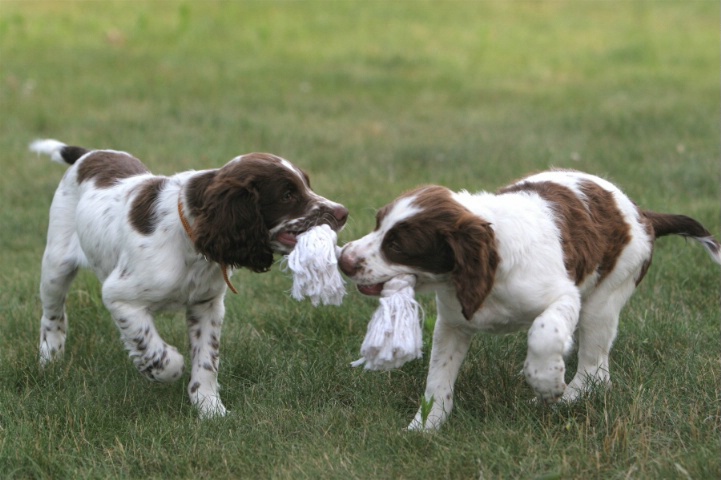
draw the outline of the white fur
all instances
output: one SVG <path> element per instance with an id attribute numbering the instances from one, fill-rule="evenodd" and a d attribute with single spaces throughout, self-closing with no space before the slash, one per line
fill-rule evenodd
<path id="1" fill-rule="evenodd" d="M 579 172 L 551 171 L 523 179 L 528 182 L 545 181 L 564 185 L 580 195 L 579 182 L 589 180 L 611 192 L 626 224 L 630 226 L 630 239 L 612 271 L 599 283 L 597 274 L 590 275 L 577 287 L 565 269 L 561 235 L 551 205 L 537 194 L 522 192 L 497 195 L 484 192 L 473 194 L 464 191 L 453 194 L 454 200 L 492 226 L 500 260 L 491 292 L 470 320 L 466 320 L 448 275 L 434 275 L 415 268 L 388 262 L 381 251 L 381 243 L 386 232 L 401 219 L 408 218 L 412 197 L 403 202 L 396 202 L 385 215 L 378 229 L 346 245 L 340 262 L 360 266 L 350 276 L 354 282 L 367 285 L 382 283 L 403 273 L 418 276 L 417 290 L 435 291 L 437 301 L 437 317 L 425 394 L 426 401 L 433 401 L 431 410 L 424 420 L 420 409 L 410 425 L 410 429 L 437 429 L 447 418 L 452 409 L 454 384 L 473 335 L 478 332 L 504 333 L 528 329 L 528 348 L 523 372 L 538 398 L 545 401 L 573 400 L 592 386 L 609 384 L 609 352 L 616 335 L 620 311 L 635 289 L 635 283 L 646 261 L 651 258 L 653 241 L 640 221 L 638 209 L 619 189 L 603 179 Z M 564 356 L 572 347 L 575 331 L 578 339 L 578 369 L 570 383 L 566 386 Z"/>
<path id="2" fill-rule="evenodd" d="M 50 139 L 42 139 L 40 140 L 35 140 L 30 144 L 29 149 L 34 152 L 40 154 L 45 154 L 50 156 L 51 160 L 62 164 L 66 164 L 60 154 L 61 149 L 65 146 L 65 144 L 56 140 Z"/>

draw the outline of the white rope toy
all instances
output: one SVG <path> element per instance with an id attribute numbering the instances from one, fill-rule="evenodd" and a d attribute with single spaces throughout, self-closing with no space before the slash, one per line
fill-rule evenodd
<path id="1" fill-rule="evenodd" d="M 366 370 L 388 370 L 399 367 L 409 361 L 422 357 L 422 332 L 420 324 L 420 306 L 414 298 L 414 288 L 416 281 L 416 277 L 412 275 L 399 275 L 386 282 L 381 293 L 380 304 L 368 325 L 367 332 L 361 348 L 361 358 L 350 364 L 354 367 L 363 365 Z"/>
<path id="2" fill-rule="evenodd" d="M 338 269 L 338 255 L 341 249 L 336 246 L 337 234 L 327 225 L 323 224 L 312 228 L 297 236 L 297 244 L 293 250 L 287 257 L 287 267 L 293 272 L 293 286 L 291 292 L 292 297 L 299 301 L 305 297 L 309 297 L 313 305 L 317 307 L 320 302 L 326 305 L 340 305 L 346 292 L 344 282 Z"/>

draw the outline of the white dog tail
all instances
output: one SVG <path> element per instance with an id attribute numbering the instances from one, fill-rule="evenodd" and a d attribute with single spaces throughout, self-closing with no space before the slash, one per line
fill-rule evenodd
<path id="1" fill-rule="evenodd" d="M 50 156 L 51 160 L 63 164 L 72 165 L 82 156 L 90 151 L 82 147 L 73 146 L 69 146 L 59 141 L 51 139 L 42 139 L 34 141 L 30 144 L 29 149 L 34 152 L 40 154 L 44 154 Z"/>

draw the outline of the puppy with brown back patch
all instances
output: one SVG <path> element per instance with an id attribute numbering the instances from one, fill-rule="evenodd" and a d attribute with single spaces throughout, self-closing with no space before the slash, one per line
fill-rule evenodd
<path id="1" fill-rule="evenodd" d="M 227 413 L 219 395 L 218 377 L 220 336 L 224 315 L 224 298 L 232 270 L 245 267 L 255 272 L 269 271 L 275 254 L 291 253 L 300 234 L 317 225 L 326 225 L 339 232 L 348 217 L 348 209 L 313 192 L 307 175 L 289 161 L 268 153 L 254 153 L 238 156 L 219 169 L 183 172 L 167 177 L 154 175 L 136 158 L 125 152 L 72 147 L 54 140 L 39 140 L 30 145 L 33 151 L 49 155 L 56 162 L 71 165 L 58 186 L 50 210 L 47 244 L 43 258 L 40 290 L 43 312 L 40 325 L 40 361 L 43 366 L 63 354 L 68 324 L 64 301 L 79 267 L 90 267 L 102 283 L 102 298 L 120 332 L 123 343 L 138 370 L 149 379 L 161 382 L 176 381 L 184 371 L 184 357 L 158 335 L 152 316 L 159 310 L 185 308 L 191 352 L 191 370 L 187 393 L 203 418 Z"/>
<path id="2" fill-rule="evenodd" d="M 344 246 L 338 265 L 363 294 L 379 295 L 387 281 L 399 275 L 416 275 L 416 291 L 434 291 L 438 309 L 424 399 L 433 405 L 426 416 L 419 410 L 409 429 L 437 429 L 451 413 L 455 381 L 473 335 L 478 332 L 504 333 L 528 329 L 528 348 L 523 373 L 540 401 L 574 400 L 593 385 L 609 385 L 609 353 L 616 336 L 620 312 L 650 266 L 655 239 L 670 233 L 693 238 L 702 244 L 715 262 L 721 263 L 721 246 L 701 224 L 688 216 L 657 213 L 639 209 L 626 195 L 606 180 L 581 172 L 558 170 L 532 175 L 495 193 L 456 193 L 439 186 L 425 186 L 404 194 L 378 212 L 375 230 L 365 236 Z M 566 385 L 564 356 L 570 351 L 575 334 L 578 340 L 578 369 L 570 384 Z"/>

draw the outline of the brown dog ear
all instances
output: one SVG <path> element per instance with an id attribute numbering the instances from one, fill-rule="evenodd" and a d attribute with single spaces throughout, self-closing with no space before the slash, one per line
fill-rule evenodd
<path id="1" fill-rule="evenodd" d="M 495 245 L 495 236 L 490 224 L 469 213 L 463 216 L 457 221 L 454 229 L 449 235 L 447 241 L 454 255 L 455 264 L 451 274 L 451 279 L 456 290 L 456 294 L 462 308 L 463 315 L 468 321 L 480 307 L 491 290 L 499 260 Z"/>
<path id="2" fill-rule="evenodd" d="M 220 177 L 216 175 L 203 185 L 200 181 L 195 187 L 197 198 L 191 202 L 195 205 L 194 211 L 195 219 L 193 227 L 196 249 L 210 260 L 235 268 L 246 267 L 255 272 L 264 272 L 270 269 L 273 261 L 273 253 L 270 243 L 270 235 L 261 215 L 257 190 L 253 187 L 252 178 Z"/>

